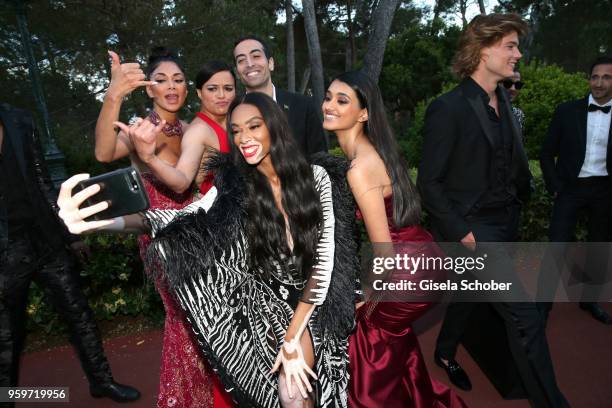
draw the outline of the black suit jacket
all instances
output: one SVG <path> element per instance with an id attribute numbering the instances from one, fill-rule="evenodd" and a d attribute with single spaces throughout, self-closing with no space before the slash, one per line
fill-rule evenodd
<path id="1" fill-rule="evenodd" d="M 556 109 L 540 152 L 540 163 L 547 190 L 551 193 L 560 192 L 566 186 L 576 181 L 585 160 L 587 137 L 588 97 L 560 104 Z M 612 125 L 609 131 L 607 150 L 607 168 L 608 174 L 612 175 Z"/>
<path id="2" fill-rule="evenodd" d="M 276 88 L 276 100 L 278 105 L 286 112 L 291 130 L 302 151 L 306 157 L 318 152 L 327 152 L 328 148 L 327 138 L 322 127 L 321 119 L 319 113 L 320 109 L 315 106 L 312 99 L 308 97 Z"/>
<path id="3" fill-rule="evenodd" d="M 33 216 L 39 225 L 46 241 L 52 246 L 58 247 L 77 241 L 79 237 L 69 233 L 57 215 L 57 191 L 51 182 L 43 156 L 40 142 L 32 118 L 29 113 L 23 110 L 14 108 L 6 104 L 0 104 L 0 117 L 4 130 L 4 138 L 10 139 L 25 187 L 31 203 L 31 207 L 34 212 Z M 8 220 L 6 196 L 7 192 L 0 190 L 0 254 L 7 248 L 8 240 Z"/>
<path id="4" fill-rule="evenodd" d="M 467 78 L 451 91 L 435 99 L 428 107 L 426 113 L 423 140 L 423 151 L 418 174 L 417 185 L 421 194 L 424 207 L 430 215 L 433 227 L 439 235 L 438 239 L 455 242 L 467 235 L 471 229 L 465 217 L 494 181 L 493 152 L 493 135 L 482 96 L 483 91 L 471 78 Z M 513 146 L 510 171 L 510 182 L 516 186 L 519 198 L 529 197 L 531 177 L 526 156 L 522 145 L 520 128 L 511 110 L 511 106 L 506 90 L 500 87 L 497 92 L 504 102 L 499 104 L 503 120 L 509 120 L 513 135 Z"/>

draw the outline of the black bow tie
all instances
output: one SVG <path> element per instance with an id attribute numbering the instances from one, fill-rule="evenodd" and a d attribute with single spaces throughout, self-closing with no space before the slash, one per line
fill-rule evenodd
<path id="1" fill-rule="evenodd" d="M 588 110 L 589 112 L 593 112 L 599 110 L 606 114 L 608 114 L 612 108 L 610 105 L 606 106 L 602 106 L 596 105 L 591 103 L 590 105 L 589 103 Z"/>

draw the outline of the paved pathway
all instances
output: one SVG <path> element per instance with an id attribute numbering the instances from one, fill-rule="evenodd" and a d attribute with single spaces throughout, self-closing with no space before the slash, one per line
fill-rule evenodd
<path id="1" fill-rule="evenodd" d="M 155 330 L 132 336 L 115 337 L 105 342 L 105 348 L 116 380 L 139 388 L 143 395 L 140 401 L 128 404 L 117 404 L 107 399 L 94 399 L 89 396 L 87 382 L 76 357 L 70 345 L 43 351 L 30 353 L 24 356 L 22 364 L 21 384 L 33 386 L 70 386 L 70 403 L 44 404 L 44 407 L 84 407 L 88 408 L 124 406 L 135 407 L 155 407 L 160 361 L 161 331 Z M 553 311 L 547 331 L 559 384 L 573 407 L 582 408 L 603 408 L 612 407 L 612 327 L 596 322 L 574 304 L 558 304 Z M 528 408 L 529 404 L 525 400 L 503 401 L 493 387 L 464 350 L 460 349 L 458 358 L 474 382 L 473 392 L 459 392 L 471 408 Z M 443 309 L 438 307 L 418 322 L 417 328 L 422 349 L 432 376 L 444 382 L 448 382 L 444 372 L 432 362 L 435 339 L 438 332 Z M 17 408 L 42 408 L 43 404 L 35 403 L 17 404 Z M 603 306 L 612 314 L 612 302 Z"/>

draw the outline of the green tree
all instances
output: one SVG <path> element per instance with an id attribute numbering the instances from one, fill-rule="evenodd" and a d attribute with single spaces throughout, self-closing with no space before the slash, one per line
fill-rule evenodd
<path id="1" fill-rule="evenodd" d="M 520 69 L 522 79 L 525 84 L 515 104 L 524 111 L 526 118 L 524 131 L 528 158 L 538 159 L 539 151 L 556 107 L 563 102 L 584 97 L 588 92 L 588 81 L 583 73 L 568 73 L 558 66 L 544 64 L 534 61 Z"/>

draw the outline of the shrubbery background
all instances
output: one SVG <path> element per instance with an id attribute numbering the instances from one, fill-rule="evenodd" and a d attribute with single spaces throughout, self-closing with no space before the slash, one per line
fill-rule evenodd
<path id="1" fill-rule="evenodd" d="M 161 300 L 152 283 L 143 271 L 142 263 L 139 259 L 137 241 L 134 235 L 94 234 L 85 236 L 85 242 L 91 247 L 91 258 L 81 269 L 80 274 L 83 288 L 97 320 L 108 320 L 118 316 L 143 316 L 155 322 L 163 320 L 163 308 Z M 65 329 L 65 325 L 50 305 L 45 299 L 44 293 L 38 286 L 34 285 L 30 293 L 30 302 L 27 310 L 28 316 L 27 325 L 29 330 L 41 330 L 47 333 L 56 333 Z"/>

